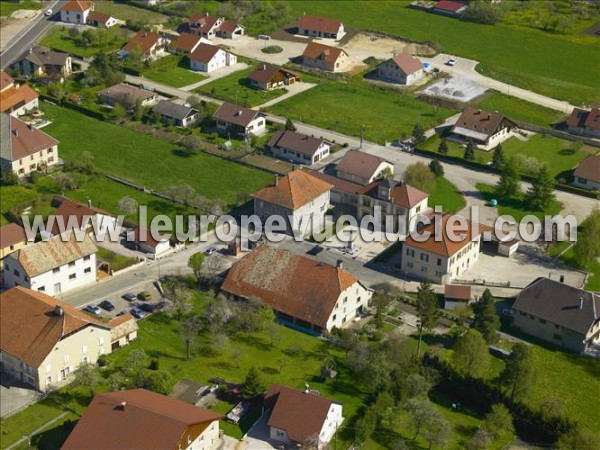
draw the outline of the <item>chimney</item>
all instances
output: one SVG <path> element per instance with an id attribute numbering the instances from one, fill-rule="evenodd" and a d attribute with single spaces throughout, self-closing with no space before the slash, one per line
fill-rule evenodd
<path id="1" fill-rule="evenodd" d="M 305 391 L 304 391 L 307 395 L 310 391 L 309 388 L 309 384 L 307 383 L 305 383 Z"/>
<path id="2" fill-rule="evenodd" d="M 564 283 L 565 277 L 564 275 L 560 275 L 560 283 Z"/>
<path id="3" fill-rule="evenodd" d="M 487 118 L 487 120 L 490 120 L 491 119 L 491 115 L 492 114 L 488 113 Z"/>
<path id="4" fill-rule="evenodd" d="M 122 410 L 125 410 L 125 408 L 127 404 L 127 402 L 126 401 L 122 401 L 120 404 L 119 408 Z"/>
<path id="5" fill-rule="evenodd" d="M 263 70 L 266 70 L 266 64 L 263 64 Z"/>
<path id="6" fill-rule="evenodd" d="M 30 54 L 32 54 L 33 50 L 32 46 L 31 48 L 30 46 L 29 53 Z"/>
<path id="7" fill-rule="evenodd" d="M 92 200 L 90 199 L 88 199 L 88 207 L 90 207 L 91 209 L 92 205 Z"/>
<path id="8" fill-rule="evenodd" d="M 338 259 L 336 263 L 336 267 L 339 269 L 343 269 L 343 260 L 339 259 Z"/>
<path id="9" fill-rule="evenodd" d="M 13 131 L 14 135 L 17 137 L 19 137 L 19 130 L 15 128 Z"/>
<path id="10" fill-rule="evenodd" d="M 276 173 L 275 178 L 275 187 L 279 186 L 278 185 L 279 179 L 279 177 Z"/>
<path id="11" fill-rule="evenodd" d="M 583 308 L 583 304 L 584 300 L 583 297 L 580 297 L 579 300 L 579 310 L 582 310 Z"/>
<path id="12" fill-rule="evenodd" d="M 30 131 L 33 131 L 33 127 L 31 123 L 30 123 L 27 125 Z"/>
<path id="13" fill-rule="evenodd" d="M 56 316 L 61 317 L 64 315 L 64 311 L 62 307 L 59 305 L 55 305 L 54 314 Z"/>

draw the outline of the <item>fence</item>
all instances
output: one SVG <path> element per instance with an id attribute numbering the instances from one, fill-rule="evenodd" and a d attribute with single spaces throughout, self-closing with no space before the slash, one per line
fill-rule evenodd
<path id="1" fill-rule="evenodd" d="M 572 134 L 564 131 L 553 128 L 549 128 L 543 127 L 525 122 L 515 121 L 519 128 L 538 133 L 548 135 L 567 140 L 575 142 L 581 142 L 587 145 L 596 147 L 600 147 L 600 141 L 583 136 L 577 135 Z"/>

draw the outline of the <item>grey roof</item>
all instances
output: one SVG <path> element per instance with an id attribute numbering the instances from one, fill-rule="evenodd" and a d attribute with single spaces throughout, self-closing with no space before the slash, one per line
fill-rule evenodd
<path id="1" fill-rule="evenodd" d="M 268 143 L 269 147 L 280 147 L 288 150 L 292 150 L 296 152 L 313 156 L 324 142 L 322 139 L 316 138 L 292 131 L 285 130 L 276 133 Z"/>
<path id="2" fill-rule="evenodd" d="M 527 313 L 567 329 L 586 335 L 595 321 L 600 318 L 600 297 L 596 294 L 556 281 L 543 277 L 537 279 L 526 287 L 518 296 L 513 306 L 516 311 Z"/>
<path id="3" fill-rule="evenodd" d="M 154 112 L 157 112 L 164 116 L 175 119 L 182 120 L 186 118 L 191 115 L 195 114 L 199 111 L 191 107 L 178 104 L 165 100 L 161 100 L 153 109 Z"/>
<path id="4" fill-rule="evenodd" d="M 0 119 L 0 158 L 8 161 L 12 161 L 12 152 L 10 126 L 10 115 L 6 113 L 2 113 Z"/>
<path id="5" fill-rule="evenodd" d="M 58 52 L 42 47 L 33 47 L 23 54 L 21 58 L 29 61 L 39 66 L 50 65 L 57 65 L 61 66 L 65 65 L 67 60 L 69 57 L 69 53 Z"/>

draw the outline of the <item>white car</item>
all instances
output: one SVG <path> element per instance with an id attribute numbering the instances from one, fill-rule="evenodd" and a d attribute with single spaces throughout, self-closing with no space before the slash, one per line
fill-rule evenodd
<path id="1" fill-rule="evenodd" d="M 454 66 L 457 62 L 458 61 L 454 58 L 451 58 L 445 63 L 449 66 Z"/>
<path id="2" fill-rule="evenodd" d="M 53 14 L 53 10 L 51 8 L 47 10 L 46 9 L 45 16 L 47 16 L 48 17 L 52 15 Z"/>

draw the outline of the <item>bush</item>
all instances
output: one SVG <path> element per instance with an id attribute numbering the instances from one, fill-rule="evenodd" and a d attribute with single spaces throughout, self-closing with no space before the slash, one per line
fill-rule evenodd
<path id="1" fill-rule="evenodd" d="M 469 6 L 462 16 L 462 20 L 475 22 L 477 23 L 493 25 L 499 22 L 503 16 L 502 10 L 498 7 L 490 3 L 481 0 L 479 1 L 471 2 Z"/>
<path id="2" fill-rule="evenodd" d="M 97 360 L 97 363 L 99 367 L 104 367 L 108 365 L 108 360 L 106 355 L 104 354 L 103 354 L 99 356 Z"/>
<path id="3" fill-rule="evenodd" d="M 283 48 L 279 46 L 275 45 L 271 45 L 273 46 L 268 46 L 261 49 L 261 52 L 268 54 L 274 54 L 281 53 L 283 50 Z"/>
<path id="4" fill-rule="evenodd" d="M 152 359 L 150 363 L 149 368 L 151 370 L 159 370 L 159 360 L 157 359 Z"/>

